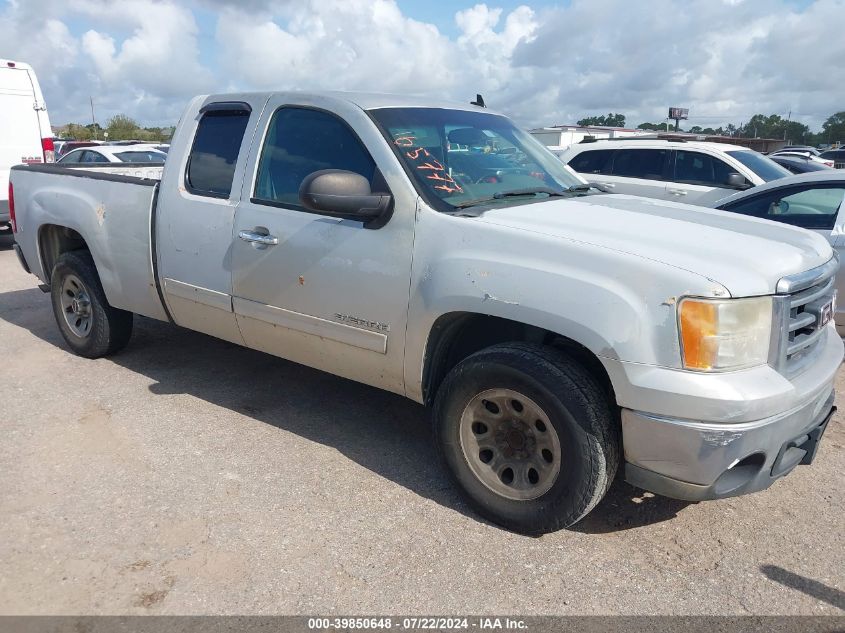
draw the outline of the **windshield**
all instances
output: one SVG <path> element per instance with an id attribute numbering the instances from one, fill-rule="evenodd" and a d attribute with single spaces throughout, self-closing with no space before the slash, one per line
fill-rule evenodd
<path id="1" fill-rule="evenodd" d="M 525 203 L 561 195 L 584 195 L 588 187 L 530 135 L 516 127 L 505 117 L 482 112 L 427 108 L 385 108 L 369 111 L 374 119 L 379 123 L 410 173 L 421 196 L 435 207 L 445 211 L 482 204 L 504 205 Z"/>
<path id="2" fill-rule="evenodd" d="M 750 169 L 766 182 L 793 175 L 788 170 L 779 165 L 769 158 L 757 152 L 749 150 L 733 150 L 726 153 L 734 158 Z"/>
<path id="3" fill-rule="evenodd" d="M 155 150 L 149 150 L 145 151 L 131 151 L 115 153 L 115 156 L 123 162 L 134 163 L 163 163 L 167 155 L 162 152 Z"/>

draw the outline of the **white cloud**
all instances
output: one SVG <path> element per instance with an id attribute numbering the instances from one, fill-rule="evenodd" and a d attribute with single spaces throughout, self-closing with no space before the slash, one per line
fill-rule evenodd
<path id="1" fill-rule="evenodd" d="M 456 77 L 448 53 L 452 45 L 434 26 L 406 18 L 392 0 L 314 0 L 299 4 L 290 14 L 286 24 L 280 24 L 270 15 L 243 11 L 239 8 L 225 9 L 218 22 L 217 41 L 234 84 L 264 89 L 320 88 L 325 89 L 359 89 L 375 91 L 412 90 L 416 92 L 437 92 L 452 86 Z"/>
<path id="2" fill-rule="evenodd" d="M 755 113 L 791 115 L 817 129 L 830 113 L 844 109 L 841 86 L 845 84 L 845 40 L 840 33 L 845 0 L 816 0 L 801 10 L 790 0 L 651 0 L 647 4 L 620 0 L 574 0 L 565 6 L 543 6 L 527 0 L 525 5 L 507 12 L 492 3 L 453 5 L 454 37 L 434 26 L 408 17 L 394 0 L 174 0 L 8 0 L 0 15 L 0 55 L 31 62 L 37 68 L 54 121 L 84 120 L 90 93 L 106 115 L 122 111 L 145 122 L 174 122 L 186 100 L 196 93 L 240 89 L 343 89 L 408 92 L 467 101 L 480 91 L 492 108 L 508 112 L 524 125 L 565 123 L 593 113 L 623 112 L 631 123 L 662 119 L 668 106 L 690 107 L 691 124 L 739 123 Z"/>
<path id="3" fill-rule="evenodd" d="M 119 43 L 107 32 L 92 29 L 85 32 L 81 39 L 82 49 L 89 58 L 98 79 L 101 98 L 108 98 L 101 93 L 116 94 L 130 100 L 183 98 L 186 93 L 195 93 L 210 90 L 214 85 L 212 73 L 200 62 L 197 42 L 198 28 L 192 12 L 171 2 L 150 2 L 146 0 L 123 0 L 118 3 L 105 3 L 95 0 L 75 0 L 75 7 L 82 16 L 98 20 L 108 26 L 127 29 L 132 32 Z"/>
<path id="4" fill-rule="evenodd" d="M 6 42 L 6 56 L 30 63 L 36 70 L 54 125 L 70 121 L 90 121 L 89 96 L 93 98 L 103 123 L 109 116 L 122 112 L 144 121 L 170 123 L 177 118 L 186 97 L 192 93 L 210 90 L 216 82 L 210 70 L 200 62 L 197 42 L 198 30 L 192 11 L 170 0 L 122 0 L 118 3 L 104 0 L 45 0 L 37 2 L 12 0 L 4 13 L 0 14 L 0 38 Z M 67 26 L 71 18 L 76 23 L 87 23 L 92 27 L 74 36 Z"/>

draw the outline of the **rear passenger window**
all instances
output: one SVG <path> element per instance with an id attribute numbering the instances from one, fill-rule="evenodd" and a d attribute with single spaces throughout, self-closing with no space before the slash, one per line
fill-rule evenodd
<path id="1" fill-rule="evenodd" d="M 735 169 L 718 159 L 702 153 L 678 150 L 676 154 L 675 180 L 679 182 L 717 187 L 726 187 L 728 175 L 732 173 L 737 173 Z"/>
<path id="2" fill-rule="evenodd" d="M 577 172 L 585 174 L 609 174 L 609 163 L 613 150 L 607 149 L 605 150 L 590 150 L 584 151 L 574 157 L 567 165 Z"/>
<path id="3" fill-rule="evenodd" d="M 187 189 L 193 194 L 222 198 L 228 198 L 231 192 L 235 167 L 246 127 L 249 119 L 249 111 L 211 111 L 204 114 L 199 122 L 188 162 L 186 177 Z"/>
<path id="4" fill-rule="evenodd" d="M 287 107 L 278 110 L 271 120 L 260 158 L 254 196 L 256 200 L 277 203 L 300 208 L 299 191 L 302 181 L 313 172 L 328 169 L 337 169 L 355 172 L 367 178 L 372 186 L 376 171 L 375 164 L 369 153 L 347 125 L 334 115 L 320 111 L 301 108 Z M 377 188 L 384 189 L 387 185 L 380 183 Z"/>
<path id="5" fill-rule="evenodd" d="M 669 153 L 669 149 L 623 149 L 616 151 L 613 161 L 612 175 L 653 180 L 663 180 Z"/>

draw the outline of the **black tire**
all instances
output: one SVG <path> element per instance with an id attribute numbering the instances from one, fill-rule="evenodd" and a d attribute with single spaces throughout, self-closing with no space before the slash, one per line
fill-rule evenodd
<path id="1" fill-rule="evenodd" d="M 54 315 L 59 328 L 65 340 L 75 354 L 88 358 L 97 358 L 113 354 L 126 346 L 132 334 L 133 322 L 133 313 L 111 307 L 107 301 L 92 257 L 86 249 L 63 253 L 54 265 L 51 277 L 51 297 Z M 81 335 L 75 331 L 65 316 L 65 309 L 62 304 L 63 286 L 69 278 L 78 280 L 81 284 L 90 305 L 87 312 L 90 319 L 87 332 Z"/>
<path id="2" fill-rule="evenodd" d="M 595 378 L 576 361 L 554 348 L 523 343 L 508 343 L 490 347 L 468 357 L 451 370 L 438 390 L 434 407 L 435 433 L 439 450 L 449 472 L 474 509 L 489 520 L 518 533 L 538 535 L 571 526 L 588 514 L 605 495 L 615 476 L 620 458 L 621 434 L 614 403 Z M 556 432 L 562 457 L 556 475 L 548 476 L 545 485 L 551 487 L 535 498 L 517 500 L 497 493 L 474 472 L 480 465 L 471 466 L 462 446 L 460 426 L 462 417 L 479 395 L 505 389 L 523 394 L 539 407 Z M 524 432 L 529 435 L 536 430 L 527 425 Z M 493 468 L 487 476 L 497 477 Z M 494 438 L 500 439 L 502 435 L 498 431 Z M 503 450 L 513 450 L 508 443 Z"/>

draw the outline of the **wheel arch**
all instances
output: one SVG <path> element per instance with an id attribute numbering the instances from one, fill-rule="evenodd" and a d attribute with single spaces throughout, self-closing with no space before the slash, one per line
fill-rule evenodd
<path id="1" fill-rule="evenodd" d="M 39 260 L 44 276 L 45 283 L 50 284 L 53 267 L 60 256 L 66 252 L 77 250 L 91 250 L 83 236 L 76 230 L 67 226 L 55 224 L 45 224 L 39 227 L 37 243 Z"/>
<path id="2" fill-rule="evenodd" d="M 573 338 L 544 327 L 492 315 L 461 311 L 443 314 L 436 319 L 429 332 L 423 356 L 422 381 L 422 399 L 424 404 L 431 405 L 442 382 L 451 369 L 461 361 L 477 351 L 496 344 L 508 342 L 525 342 L 552 346 L 568 354 L 594 376 L 611 399 L 612 404 L 617 402 L 610 377 L 598 356 L 584 344 Z"/>

